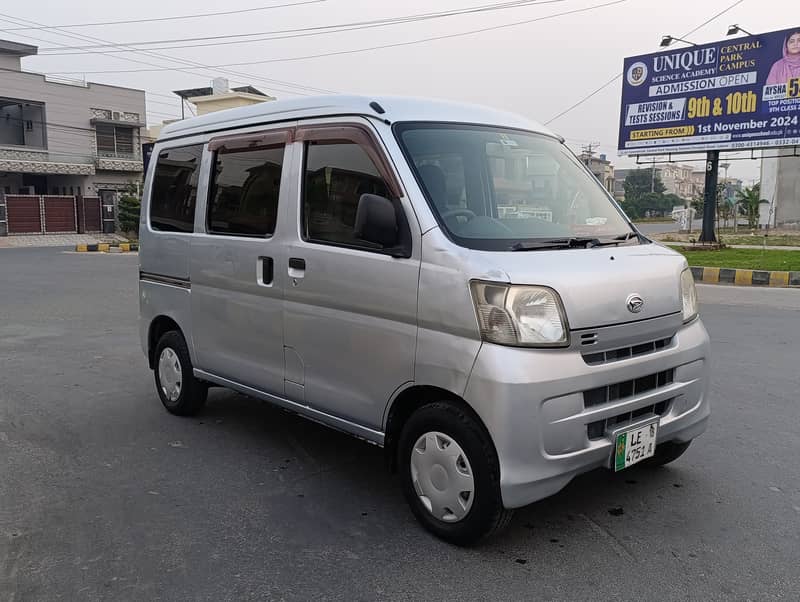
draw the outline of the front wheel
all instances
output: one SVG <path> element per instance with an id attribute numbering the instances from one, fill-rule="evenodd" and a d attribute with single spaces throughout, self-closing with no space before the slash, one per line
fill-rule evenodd
<path id="1" fill-rule="evenodd" d="M 200 411 L 206 402 L 208 390 L 208 386 L 194 377 L 192 365 L 187 345 L 182 334 L 177 331 L 169 331 L 160 338 L 156 346 L 154 372 L 156 388 L 162 403 L 169 412 L 177 415 L 186 416 L 193 415 Z"/>
<path id="2" fill-rule="evenodd" d="M 398 448 L 398 465 L 404 494 L 414 514 L 424 527 L 437 536 L 456 545 L 470 545 L 504 528 L 514 512 L 503 507 L 499 484 L 499 464 L 496 452 L 488 435 L 475 418 L 457 405 L 446 402 L 436 402 L 422 407 L 411 416 L 401 432 Z"/>

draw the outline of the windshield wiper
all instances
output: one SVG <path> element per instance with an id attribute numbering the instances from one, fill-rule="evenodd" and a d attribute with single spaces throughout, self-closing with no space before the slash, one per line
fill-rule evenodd
<path id="1" fill-rule="evenodd" d="M 614 245 L 618 246 L 618 245 L 631 239 L 635 237 L 639 237 L 637 233 L 632 231 L 625 234 L 620 235 L 607 240 L 603 240 L 595 239 L 594 243 L 586 246 L 593 247 L 598 247 Z"/>
<path id="2" fill-rule="evenodd" d="M 592 247 L 607 247 L 613 245 L 619 246 L 621 244 L 634 238 L 638 238 L 640 236 L 635 232 L 628 232 L 628 233 L 617 236 L 603 240 L 595 239 L 594 244 L 587 246 Z"/>
<path id="3" fill-rule="evenodd" d="M 598 239 L 589 237 L 571 237 L 565 238 L 542 239 L 528 242 L 518 242 L 513 244 L 510 248 L 511 251 L 531 251 L 563 248 L 567 249 L 572 248 L 586 248 L 600 242 Z"/>
<path id="4" fill-rule="evenodd" d="M 628 232 L 628 233 L 617 236 L 607 240 L 601 240 L 597 238 L 589 237 L 571 237 L 547 239 L 543 239 L 527 242 L 518 242 L 513 244 L 510 248 L 511 251 L 530 251 L 556 249 L 583 248 L 604 247 L 602 246 L 618 245 L 639 235 L 635 232 Z"/>

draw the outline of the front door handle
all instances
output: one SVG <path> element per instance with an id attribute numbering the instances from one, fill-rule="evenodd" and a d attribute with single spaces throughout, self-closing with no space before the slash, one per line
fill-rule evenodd
<path id="1" fill-rule="evenodd" d="M 292 282 L 293 287 L 298 285 L 298 281 L 304 278 L 306 263 L 304 259 L 300 258 L 292 257 L 289 261 L 288 275 Z"/>

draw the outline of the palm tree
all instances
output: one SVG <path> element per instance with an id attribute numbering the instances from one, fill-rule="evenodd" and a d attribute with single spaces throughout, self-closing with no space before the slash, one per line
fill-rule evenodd
<path id="1" fill-rule="evenodd" d="M 739 197 L 739 204 L 742 214 L 747 216 L 748 220 L 748 227 L 753 228 L 757 225 L 759 217 L 760 193 L 760 185 L 758 183 L 749 188 L 745 188 L 737 193 Z"/>

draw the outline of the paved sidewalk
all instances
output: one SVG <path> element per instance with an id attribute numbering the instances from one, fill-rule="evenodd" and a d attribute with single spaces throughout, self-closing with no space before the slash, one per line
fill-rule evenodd
<path id="1" fill-rule="evenodd" d="M 63 235 L 34 235 L 12 236 L 0 237 L 0 249 L 5 248 L 57 247 L 68 246 L 74 246 L 78 244 L 95 244 L 99 242 L 108 242 L 117 241 L 124 242 L 128 239 L 118 234 L 65 234 Z"/>

